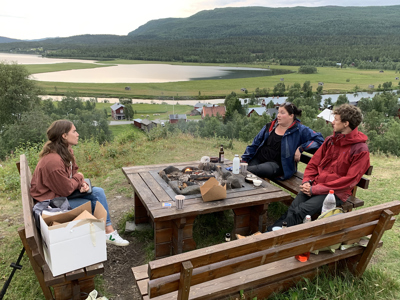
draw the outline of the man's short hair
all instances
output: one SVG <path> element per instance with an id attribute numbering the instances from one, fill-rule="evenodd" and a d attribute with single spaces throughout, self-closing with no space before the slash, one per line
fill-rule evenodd
<path id="1" fill-rule="evenodd" d="M 348 121 L 349 123 L 349 127 L 353 130 L 361 123 L 362 119 L 362 115 L 361 111 L 358 107 L 351 105 L 347 104 L 343 104 L 338 107 L 334 109 L 333 114 L 338 115 L 340 116 L 341 122 L 345 122 Z"/>

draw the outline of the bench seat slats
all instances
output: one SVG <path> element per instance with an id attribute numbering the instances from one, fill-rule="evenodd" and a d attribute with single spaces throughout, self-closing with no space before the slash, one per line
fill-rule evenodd
<path id="1" fill-rule="evenodd" d="M 194 269 L 191 281 L 192 285 L 198 284 L 228 275 L 237 272 L 253 268 L 263 264 L 267 264 L 294 256 L 300 253 L 321 249 L 328 246 L 369 235 L 373 232 L 378 222 L 378 220 L 369 223 L 338 231 L 321 236 L 317 236 L 300 240 L 289 244 L 268 248 L 264 250 L 245 255 Z M 149 281 L 149 290 L 151 297 L 171 292 L 177 289 L 179 285 L 179 273 Z M 391 229 L 395 220 L 393 218 L 385 230 Z"/>
<path id="2" fill-rule="evenodd" d="M 311 255 L 309 260 L 305 263 L 298 262 L 293 256 L 280 261 L 264 265 L 244 271 L 239 272 L 217 279 L 200 284 L 191 287 L 190 292 L 189 299 L 194 299 L 198 300 L 203 299 L 215 299 L 242 289 L 248 289 L 255 286 L 270 284 L 282 280 L 289 276 L 294 276 L 298 273 L 302 273 L 314 269 L 319 266 L 323 265 L 362 253 L 364 247 L 356 247 L 333 253 L 324 252 L 317 255 Z M 170 293 L 149 299 L 160 300 L 177 300 L 177 290 Z"/>
<path id="3" fill-rule="evenodd" d="M 229 257 L 230 258 L 236 257 L 264 249 L 273 246 L 281 245 L 289 243 L 309 237 L 316 236 L 333 232 L 361 224 L 364 224 L 378 219 L 383 210 L 390 209 L 396 216 L 400 211 L 400 201 L 394 201 L 378 205 L 320 220 L 287 228 L 284 232 L 280 231 L 249 237 L 248 238 L 192 251 L 171 257 L 165 258 L 149 262 L 149 268 L 150 278 L 153 279 L 180 272 L 180 266 L 183 261 L 190 260 L 195 268 L 224 260 Z M 254 241 L 250 248 L 248 244 L 250 241 Z"/>

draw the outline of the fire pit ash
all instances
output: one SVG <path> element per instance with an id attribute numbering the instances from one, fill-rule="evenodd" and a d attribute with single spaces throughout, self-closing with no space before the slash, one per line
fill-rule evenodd
<path id="1" fill-rule="evenodd" d="M 198 167 L 188 166 L 182 169 L 179 169 L 173 166 L 169 166 L 158 173 L 161 178 L 171 187 L 176 194 L 187 195 L 200 194 L 200 188 L 206 181 L 212 177 L 216 178 L 222 186 L 226 185 L 226 189 L 241 188 L 244 179 L 239 176 L 234 176 L 221 165 L 207 162 L 208 163 L 200 163 Z"/>

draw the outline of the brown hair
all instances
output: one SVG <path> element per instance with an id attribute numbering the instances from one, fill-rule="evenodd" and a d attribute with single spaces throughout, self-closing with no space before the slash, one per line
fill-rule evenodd
<path id="1" fill-rule="evenodd" d="M 73 154 L 69 151 L 68 144 L 63 137 L 62 137 L 64 133 L 68 133 L 71 129 L 73 124 L 70 120 L 58 120 L 53 122 L 47 130 L 47 136 L 48 140 L 43 147 L 43 148 L 39 155 L 40 158 L 50 153 L 56 153 L 60 155 L 64 163 L 67 167 L 70 166 L 70 163 L 75 161 Z"/>
<path id="2" fill-rule="evenodd" d="M 278 107 L 282 107 L 286 109 L 286 110 L 289 114 L 290 115 L 294 114 L 296 119 L 297 116 L 300 117 L 302 113 L 302 110 L 297 108 L 295 105 L 289 102 L 286 102 L 282 104 Z"/>
<path id="3" fill-rule="evenodd" d="M 362 115 L 361 111 L 358 107 L 348 104 L 343 104 L 338 107 L 334 109 L 333 114 L 338 115 L 340 116 L 341 122 L 349 122 L 349 127 L 353 130 L 361 123 L 362 119 Z"/>

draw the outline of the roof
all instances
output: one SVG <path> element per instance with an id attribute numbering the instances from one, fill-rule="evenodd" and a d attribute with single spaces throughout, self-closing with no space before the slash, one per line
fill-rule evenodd
<path id="1" fill-rule="evenodd" d="M 147 119 L 143 119 L 141 123 L 144 125 L 146 125 L 146 126 L 152 123 L 153 122 Z"/>
<path id="2" fill-rule="evenodd" d="M 226 110 L 225 106 L 214 106 L 210 107 L 203 107 L 203 116 L 217 116 L 217 114 L 218 114 L 223 117 L 225 116 Z"/>
<path id="3" fill-rule="evenodd" d="M 187 118 L 186 114 L 170 114 L 169 117 L 170 120 L 179 119 L 177 120 L 181 119 L 186 120 Z"/>
<path id="4" fill-rule="evenodd" d="M 142 119 L 133 119 L 134 123 L 135 122 L 141 123 L 142 121 Z"/>
<path id="5" fill-rule="evenodd" d="M 206 103 L 203 103 L 199 102 L 195 104 L 194 107 L 201 107 L 206 106 Z"/>
<path id="6" fill-rule="evenodd" d="M 264 107 L 251 107 L 253 108 L 248 108 L 247 114 L 248 112 L 248 114 L 253 111 L 259 115 L 262 115 L 265 111 L 266 113 L 266 108 Z"/>
<path id="7" fill-rule="evenodd" d="M 116 110 L 121 107 L 123 107 L 125 106 L 119 103 L 116 103 L 112 105 L 111 108 L 111 109 L 115 111 Z"/>
<path id="8" fill-rule="evenodd" d="M 316 117 L 321 118 L 329 122 L 332 122 L 334 120 L 334 116 L 331 110 L 327 108 L 325 109 Z"/>

